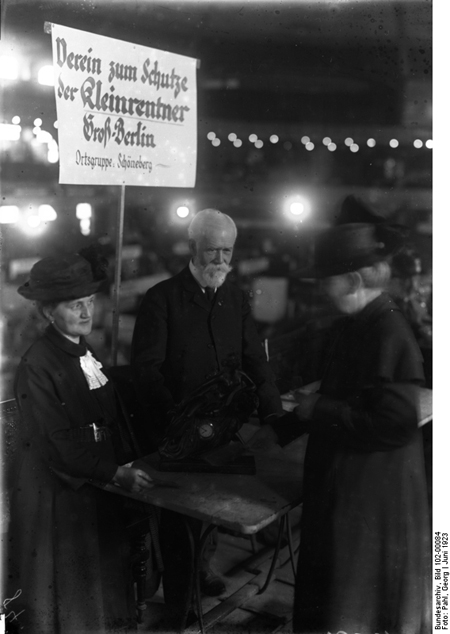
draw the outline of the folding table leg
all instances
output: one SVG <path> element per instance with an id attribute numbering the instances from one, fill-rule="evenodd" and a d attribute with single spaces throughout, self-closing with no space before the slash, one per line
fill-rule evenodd
<path id="1" fill-rule="evenodd" d="M 296 570 L 294 557 L 295 553 L 294 552 L 292 534 L 290 518 L 289 513 L 287 513 L 286 516 L 287 533 L 289 550 L 292 569 L 293 571 L 294 579 L 295 581 L 296 575 Z"/>
<path id="2" fill-rule="evenodd" d="M 213 524 L 209 524 L 206 528 L 201 536 L 197 546 L 196 559 L 194 569 L 194 584 L 198 618 L 202 634 L 205 632 L 204 626 L 200 584 L 200 564 L 203 550 L 210 533 L 217 527 Z"/>
<path id="3" fill-rule="evenodd" d="M 209 524 L 199 537 L 195 536 L 187 518 L 185 517 L 185 523 L 189 538 L 191 550 L 194 575 L 193 580 L 193 587 L 199 623 L 202 634 L 205 632 L 204 625 L 201 597 L 200 580 L 200 564 L 203 550 L 209 535 L 216 527 L 214 524 Z"/>
<path id="4" fill-rule="evenodd" d="M 278 556 L 280 550 L 281 542 L 282 537 L 286 523 L 286 515 L 283 515 L 280 520 L 280 524 L 278 532 L 277 541 L 271 564 L 266 580 L 263 586 L 257 594 L 263 594 L 269 585 L 273 575 L 275 568 Z"/>

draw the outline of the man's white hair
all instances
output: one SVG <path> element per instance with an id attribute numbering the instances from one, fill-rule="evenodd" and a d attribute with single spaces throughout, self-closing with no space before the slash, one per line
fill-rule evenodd
<path id="1" fill-rule="evenodd" d="M 237 228 L 235 223 L 231 217 L 216 209 L 208 208 L 198 212 L 194 217 L 191 222 L 188 229 L 188 238 L 197 241 L 201 236 L 206 234 L 209 228 L 219 226 L 224 227 L 230 227 L 234 230 L 235 238 L 237 235 Z"/>

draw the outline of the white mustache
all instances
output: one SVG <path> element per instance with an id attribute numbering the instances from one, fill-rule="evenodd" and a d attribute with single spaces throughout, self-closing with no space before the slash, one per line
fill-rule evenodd
<path id="1" fill-rule="evenodd" d="M 208 286 L 214 287 L 221 286 L 225 280 L 228 273 L 232 270 L 231 266 L 225 263 L 219 264 L 210 263 L 203 268 L 202 272 L 204 279 Z"/>
<path id="2" fill-rule="evenodd" d="M 219 264 L 210 263 L 204 267 L 204 272 L 206 273 L 215 272 L 219 272 L 219 271 L 227 274 L 232 270 L 232 266 L 228 265 L 227 263 L 223 263 Z"/>

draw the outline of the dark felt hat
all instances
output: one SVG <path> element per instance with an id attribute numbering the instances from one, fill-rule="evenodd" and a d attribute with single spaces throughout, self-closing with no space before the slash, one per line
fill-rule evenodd
<path id="1" fill-rule="evenodd" d="M 388 259 L 402 248 L 408 234 L 407 228 L 400 225 L 388 223 L 385 217 L 378 214 L 359 198 L 353 195 L 349 195 L 344 200 L 335 219 L 335 226 L 320 233 L 315 240 L 315 253 L 313 267 L 297 272 L 299 278 L 318 278 L 331 276 L 354 271 L 364 267 L 372 265 L 379 261 Z"/>
<path id="2" fill-rule="evenodd" d="M 18 288 L 18 293 L 27 299 L 39 301 L 65 301 L 87 296 L 97 292 L 106 278 L 106 267 L 100 268 L 95 266 L 94 263 L 79 254 L 69 254 L 63 256 L 47 257 L 37 262 L 30 271 L 30 279 L 24 284 Z"/>
<path id="3" fill-rule="evenodd" d="M 313 277 L 326 277 L 355 271 L 361 268 L 373 265 L 377 262 L 388 259 L 401 248 L 404 242 L 404 234 L 396 227 L 382 223 L 378 224 L 368 223 L 345 223 L 327 230 L 317 237 L 315 248 Z"/>

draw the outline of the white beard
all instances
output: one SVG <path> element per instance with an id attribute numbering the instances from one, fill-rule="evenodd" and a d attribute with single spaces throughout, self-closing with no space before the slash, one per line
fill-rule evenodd
<path id="1" fill-rule="evenodd" d="M 232 269 L 232 267 L 225 263 L 218 265 L 211 263 L 201 268 L 201 272 L 203 280 L 207 286 L 213 288 L 220 287 L 224 282 L 228 274 Z"/>

